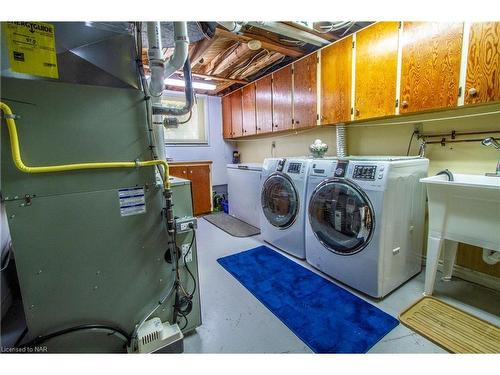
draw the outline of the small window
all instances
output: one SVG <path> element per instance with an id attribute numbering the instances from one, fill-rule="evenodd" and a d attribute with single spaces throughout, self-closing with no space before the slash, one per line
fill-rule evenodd
<path id="1" fill-rule="evenodd" d="M 206 107 L 207 97 L 199 95 L 201 96 L 195 96 L 195 98 L 191 113 L 178 118 L 180 122 L 187 122 L 182 124 L 181 124 L 176 128 L 165 129 L 165 143 L 171 145 L 194 144 L 208 144 L 208 130 L 206 126 Z M 166 106 L 173 106 L 182 107 L 185 102 L 184 94 L 178 95 L 169 93 L 162 96 L 162 104 Z"/>

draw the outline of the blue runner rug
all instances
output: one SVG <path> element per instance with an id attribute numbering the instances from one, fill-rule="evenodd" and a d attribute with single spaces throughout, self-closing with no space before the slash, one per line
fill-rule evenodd
<path id="1" fill-rule="evenodd" d="M 266 246 L 261 246 L 243 252 L 221 258 L 216 260 L 273 313 L 306 344 L 316 353 L 365 353 L 385 335 L 398 325 L 398 320 L 369 303 L 296 263 Z"/>

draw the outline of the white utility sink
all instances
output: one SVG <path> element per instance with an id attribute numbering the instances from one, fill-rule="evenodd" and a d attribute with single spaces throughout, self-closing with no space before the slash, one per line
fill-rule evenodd
<path id="1" fill-rule="evenodd" d="M 487 262 L 494 262 L 500 254 L 494 252 L 500 252 L 500 177 L 477 175 L 453 174 L 454 180 L 449 182 L 447 175 L 440 175 L 424 178 L 419 181 L 427 185 L 429 217 L 429 233 L 427 251 L 425 294 L 432 294 L 437 266 L 441 249 L 444 243 L 445 247 L 444 262 L 444 279 L 450 279 L 458 241 L 484 248 L 483 259 Z"/>

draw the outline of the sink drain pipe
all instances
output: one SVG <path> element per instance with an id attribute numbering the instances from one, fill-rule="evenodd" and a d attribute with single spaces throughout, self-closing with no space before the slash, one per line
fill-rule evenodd
<path id="1" fill-rule="evenodd" d="M 336 145 L 337 157 L 342 158 L 346 157 L 347 155 L 346 134 L 346 128 L 345 124 L 340 124 L 336 126 Z"/>

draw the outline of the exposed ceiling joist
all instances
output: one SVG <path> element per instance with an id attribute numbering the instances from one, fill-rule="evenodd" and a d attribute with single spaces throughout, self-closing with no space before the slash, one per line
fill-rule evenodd
<path id="1" fill-rule="evenodd" d="M 214 36 L 213 38 L 209 39 L 204 39 L 197 42 L 190 48 L 189 55 L 190 60 L 192 68 L 197 65 L 204 54 L 213 44 L 216 40 L 217 40 L 218 36 Z"/>
<path id="2" fill-rule="evenodd" d="M 277 52 L 287 56 L 296 57 L 302 57 L 305 53 L 305 52 L 295 47 L 288 47 L 270 40 L 262 36 L 246 32 L 241 34 L 235 34 L 226 30 L 221 28 L 216 28 L 216 34 L 224 37 L 230 39 L 244 43 L 246 43 L 251 40 L 255 39 L 260 41 L 263 48 L 273 52 Z"/>
<path id="3" fill-rule="evenodd" d="M 214 81 L 228 82 L 232 84 L 235 83 L 243 84 L 247 84 L 248 82 L 247 80 L 237 79 L 224 77 L 216 75 L 212 75 L 196 73 L 192 72 L 192 76 L 207 79 Z M 177 71 L 177 73 L 182 75 L 182 71 Z"/>

